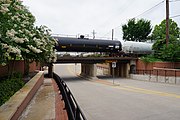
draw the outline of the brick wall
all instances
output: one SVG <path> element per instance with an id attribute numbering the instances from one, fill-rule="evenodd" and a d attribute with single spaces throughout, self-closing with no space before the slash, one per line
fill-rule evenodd
<path id="1" fill-rule="evenodd" d="M 24 61 L 22 60 L 17 60 L 19 61 L 15 61 L 14 66 L 14 71 L 19 72 L 23 74 L 24 74 Z M 9 70 L 10 69 L 12 69 L 13 63 L 11 62 L 10 61 L 8 70 L 8 65 L 4 66 L 1 66 L 0 64 L 0 77 L 3 76 L 8 75 L 8 72 Z M 35 70 L 39 70 L 40 66 L 41 65 L 36 66 L 36 62 L 32 62 L 34 63 L 30 63 L 30 67 L 29 72 L 34 72 Z"/>
<path id="2" fill-rule="evenodd" d="M 153 70 L 154 63 L 145 63 L 139 59 L 138 61 L 137 59 L 136 65 L 136 69 L 139 70 Z"/>
<path id="3" fill-rule="evenodd" d="M 180 68 L 180 62 L 159 62 L 149 63 L 145 63 L 139 59 L 138 61 L 137 59 L 136 66 L 137 71 L 140 70 L 145 70 L 154 71 L 150 74 L 165 76 L 165 75 L 170 76 L 176 76 L 174 75 L 179 76 L 180 76 L 180 69 L 176 69 L 176 68 Z M 139 71 L 142 73 L 143 73 L 143 71 Z M 148 73 L 149 75 L 149 72 Z"/>

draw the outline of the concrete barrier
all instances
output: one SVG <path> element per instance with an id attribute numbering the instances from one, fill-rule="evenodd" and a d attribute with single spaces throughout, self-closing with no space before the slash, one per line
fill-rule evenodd
<path id="1" fill-rule="evenodd" d="M 149 81 L 154 82 L 165 83 L 176 84 L 180 85 L 180 77 L 179 77 L 165 76 L 167 77 L 163 76 L 150 75 L 146 74 L 148 75 L 134 74 L 130 74 L 130 78 L 133 79 L 138 80 Z"/>
<path id="2" fill-rule="evenodd" d="M 39 88 L 42 84 L 44 79 L 44 73 L 45 72 L 41 71 L 35 75 L 28 83 L 26 83 L 24 87 L 17 92 L 4 104 L 0 107 L 0 120 L 17 120 L 22 113 L 23 111 L 31 100 Z"/>

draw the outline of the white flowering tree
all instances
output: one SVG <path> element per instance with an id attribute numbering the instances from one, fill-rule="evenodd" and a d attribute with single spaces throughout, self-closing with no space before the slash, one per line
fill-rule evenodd
<path id="1" fill-rule="evenodd" d="M 53 62 L 56 60 L 55 53 L 54 49 L 53 49 L 56 42 L 55 41 L 51 36 L 49 32 L 51 31 L 48 28 L 43 26 L 37 27 L 34 26 L 35 18 L 28 10 L 25 6 L 23 6 L 21 1 L 19 0 L 1 0 L 0 3 L 0 55 L 0 64 L 4 65 L 8 63 L 11 60 L 23 59 L 25 61 L 27 70 L 26 73 L 28 73 L 29 65 L 29 63 L 33 61 L 48 62 Z"/>

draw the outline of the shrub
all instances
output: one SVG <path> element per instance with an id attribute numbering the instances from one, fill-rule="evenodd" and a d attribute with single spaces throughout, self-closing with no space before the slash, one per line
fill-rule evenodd
<path id="1" fill-rule="evenodd" d="M 24 84 L 24 83 L 22 79 L 22 75 L 19 73 L 15 73 L 11 79 L 8 79 L 8 77 L 0 78 L 0 106 L 8 100 L 9 100 L 10 97 L 16 92 L 20 89 L 21 89 Z"/>

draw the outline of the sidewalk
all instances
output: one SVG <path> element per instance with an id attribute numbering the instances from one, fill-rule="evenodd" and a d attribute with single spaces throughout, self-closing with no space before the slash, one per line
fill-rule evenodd
<path id="1" fill-rule="evenodd" d="M 50 78 L 45 78 L 43 83 L 33 98 L 30 103 L 24 111 L 19 120 L 67 120 L 67 114 L 65 110 L 63 110 L 64 106 L 64 102 L 62 100 L 61 102 L 61 97 L 59 94 L 59 92 L 56 84 L 54 80 Z"/>

